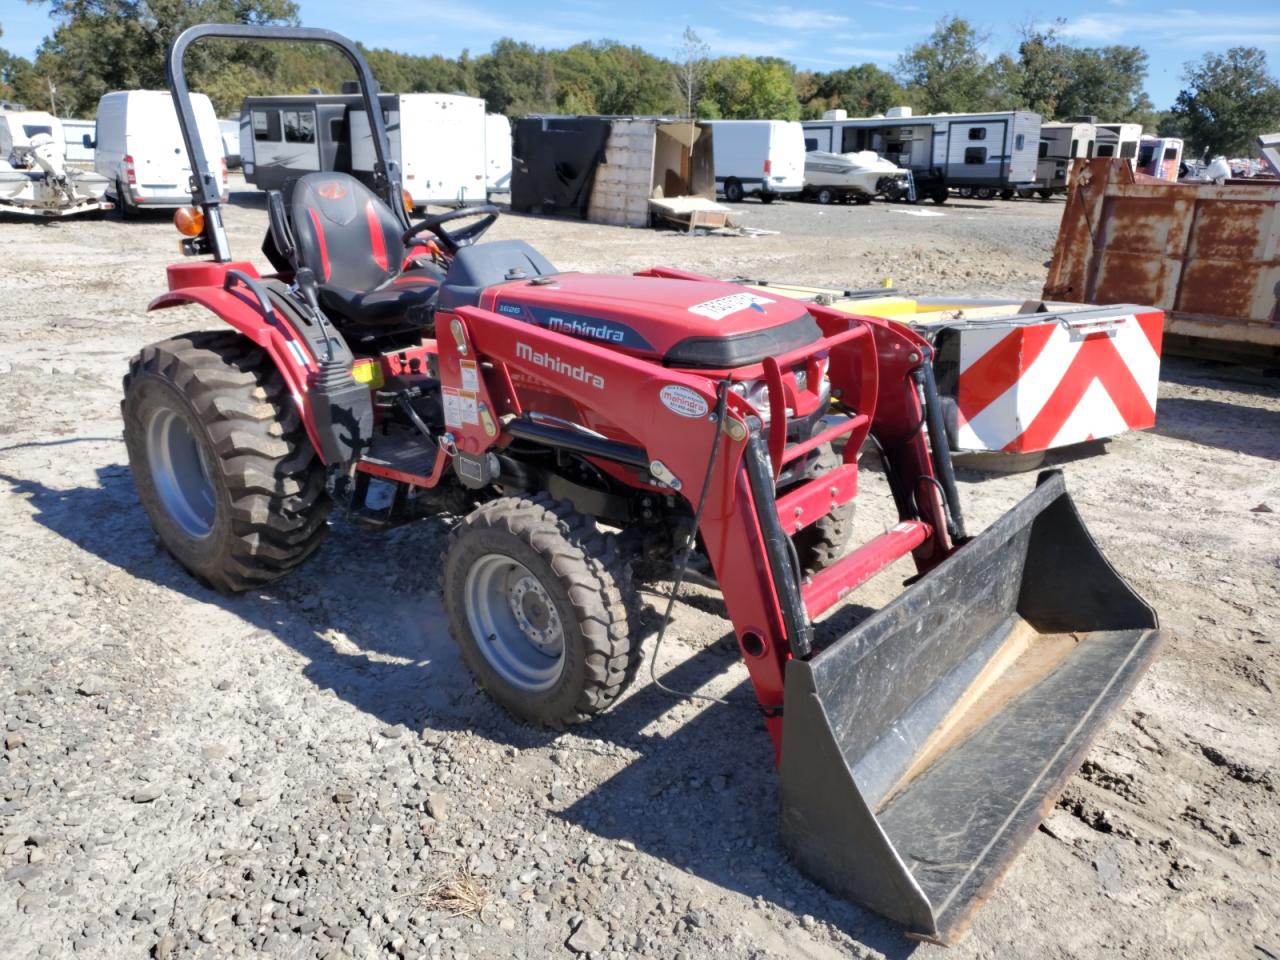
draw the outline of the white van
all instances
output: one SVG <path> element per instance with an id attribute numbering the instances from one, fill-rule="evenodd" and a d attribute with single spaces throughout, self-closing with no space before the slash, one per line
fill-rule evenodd
<path id="1" fill-rule="evenodd" d="M 499 193 L 509 193 L 511 188 L 512 162 L 512 135 L 510 123 L 507 117 L 501 114 L 486 114 L 486 190 L 488 194 Z"/>
<path id="2" fill-rule="evenodd" d="M 105 94 L 98 103 L 96 125 L 95 171 L 109 179 L 108 196 L 116 202 L 123 216 L 131 216 L 140 208 L 180 207 L 191 203 L 191 165 L 182 137 L 172 97 L 167 91 L 132 90 Z M 222 193 L 226 195 L 227 169 L 220 128 L 210 100 L 204 94 L 191 94 L 191 102 L 201 143 L 211 170 L 222 170 Z"/>
<path id="3" fill-rule="evenodd" d="M 799 194 L 804 187 L 805 146 L 803 129 L 799 122 L 768 120 L 706 121 L 712 129 L 712 143 L 717 188 L 729 202 L 739 201 L 746 195 L 756 195 L 765 203 L 772 202 L 778 195 Z"/>

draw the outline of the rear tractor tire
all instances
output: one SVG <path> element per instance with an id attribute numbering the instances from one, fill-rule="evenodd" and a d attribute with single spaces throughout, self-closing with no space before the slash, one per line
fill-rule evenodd
<path id="1" fill-rule="evenodd" d="M 640 661 L 640 649 L 631 639 L 627 601 L 629 574 L 612 540 L 600 532 L 592 518 L 576 513 L 570 503 L 541 495 L 500 497 L 476 508 L 451 533 L 441 588 L 450 630 L 464 660 L 483 688 L 505 709 L 521 720 L 552 728 L 583 722 L 612 705 L 632 680 Z"/>
<path id="2" fill-rule="evenodd" d="M 324 470 L 309 441 L 287 388 L 267 354 L 234 332 L 205 332 L 186 335 L 146 347 L 132 360 L 124 382 L 124 438 L 138 495 L 163 545 L 178 562 L 204 583 L 220 591 L 237 592 L 259 587 L 286 574 L 317 550 L 325 534 L 330 501 L 325 489 Z"/>
<path id="3" fill-rule="evenodd" d="M 810 576 L 831 565 L 844 554 L 851 536 L 855 504 L 851 501 L 840 506 L 814 523 L 792 536 L 803 577 Z M 804 481 L 828 472 L 840 465 L 842 459 L 830 444 L 823 444 L 806 467 Z"/>

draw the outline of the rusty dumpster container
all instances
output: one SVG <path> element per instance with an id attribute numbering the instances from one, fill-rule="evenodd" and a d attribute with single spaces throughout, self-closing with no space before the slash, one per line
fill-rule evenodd
<path id="1" fill-rule="evenodd" d="M 1145 303 L 1165 310 L 1166 350 L 1212 355 L 1229 346 L 1233 355 L 1270 359 L 1280 357 L 1280 181 L 1269 179 L 1215 183 L 1172 183 L 1134 173 L 1126 160 L 1096 159 L 1077 162 L 1043 295 L 1045 299 L 1098 304 Z"/>

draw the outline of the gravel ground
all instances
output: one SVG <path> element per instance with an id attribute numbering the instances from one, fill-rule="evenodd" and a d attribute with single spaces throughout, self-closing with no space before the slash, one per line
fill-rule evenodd
<path id="1" fill-rule="evenodd" d="M 0 953 L 6 957 L 508 957 L 801 958 L 944 956 L 905 940 L 891 924 L 826 894 L 790 867 L 778 843 L 772 750 L 754 711 L 669 698 L 643 678 L 613 710 L 590 725 L 558 736 L 517 725 L 474 688 L 446 634 L 436 585 L 446 526 L 432 521 L 376 537 L 338 523 L 320 553 L 294 575 L 262 593 L 226 598 L 196 585 L 160 549 L 134 494 L 119 433 L 119 382 L 128 358 L 144 344 L 210 323 L 188 309 L 144 312 L 175 255 L 175 234 L 166 219 L 0 226 L 0 397 L 7 415 L 0 425 L 0 694 L 6 725 L 0 776 Z M 1280 958 L 1280 824 L 1275 791 L 1280 752 L 1276 627 L 1280 557 L 1280 394 L 1273 384 L 1191 362 L 1166 362 L 1156 429 L 1054 456 L 1101 547 L 1159 612 L 1173 638 L 951 957 Z M 622 271 L 662 263 L 710 273 L 870 285 L 890 276 L 906 291 L 1035 296 L 1044 277 L 1061 203 L 954 203 L 938 208 L 739 204 L 744 222 L 781 233 L 757 238 L 698 237 L 507 216 L 492 235 L 528 238 L 562 268 Z M 746 678 L 716 593 L 692 587 L 681 603 L 655 670 L 672 687 L 742 697 Z M 968 472 L 960 477 L 973 528 L 984 527 L 1032 487 L 1032 475 Z M 256 253 L 266 216 L 252 195 L 239 194 L 227 214 L 234 250 Z M 858 540 L 893 522 L 883 478 L 868 470 L 859 502 Z M 898 566 L 859 594 L 861 603 L 883 603 L 910 570 Z M 646 583 L 644 600 L 661 605 L 666 583 Z"/>

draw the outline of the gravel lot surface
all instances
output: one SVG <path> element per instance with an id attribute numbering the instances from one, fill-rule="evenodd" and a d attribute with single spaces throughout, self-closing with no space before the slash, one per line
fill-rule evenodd
<path id="1" fill-rule="evenodd" d="M 427 522 L 378 537 L 338 523 L 319 554 L 269 591 L 227 598 L 198 586 L 161 550 L 137 501 L 120 438 L 119 386 L 128 358 L 144 344 L 212 324 L 187 308 L 145 313 L 177 248 L 168 218 L 51 225 L 0 222 L 0 644 L 0 699 L 6 724 L 0 764 L 0 956 L 21 957 L 493 957 L 814 958 L 945 956 L 940 948 L 912 944 L 887 922 L 826 894 L 788 865 L 776 832 L 776 778 L 768 739 L 753 710 L 672 699 L 641 678 L 612 712 L 567 734 L 542 733 L 514 722 L 475 689 L 446 633 L 437 587 L 446 523 Z M 1053 456 L 1103 551 L 1160 613 L 1173 638 L 950 957 L 1280 958 L 1280 729 L 1277 615 L 1280 610 L 1280 394 L 1275 384 L 1200 363 L 1166 362 L 1155 430 Z M 738 205 L 744 223 L 781 232 L 760 238 L 698 237 L 509 215 L 491 235 L 527 238 L 563 268 L 621 272 L 661 263 L 714 274 L 872 285 L 889 276 L 906 292 L 1036 296 L 1053 243 L 1060 201 L 823 208 L 793 203 Z M 655 669 L 670 686 L 742 698 L 747 681 L 716 593 L 688 587 Z M 960 477 L 972 528 L 982 529 L 1032 488 L 1034 475 L 965 472 Z M 256 257 L 266 213 L 252 193 L 226 209 L 233 249 Z M 865 472 L 855 540 L 893 521 L 880 474 Z M 881 604 L 911 571 L 900 565 L 859 593 L 860 604 Z M 643 583 L 645 601 L 660 607 L 667 583 Z"/>

